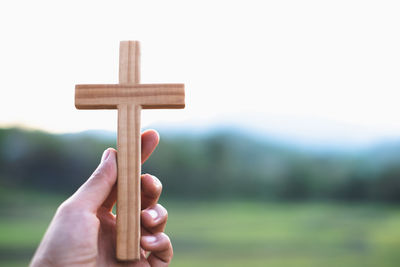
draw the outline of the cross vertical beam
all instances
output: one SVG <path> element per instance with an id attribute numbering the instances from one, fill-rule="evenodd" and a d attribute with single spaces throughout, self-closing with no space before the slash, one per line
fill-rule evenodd
<path id="1" fill-rule="evenodd" d="M 140 209 L 141 205 L 140 200 L 141 150 L 140 121 L 141 107 L 135 104 L 121 104 L 117 106 L 118 112 L 118 137 L 117 144 L 118 150 L 117 213 L 117 234 L 116 255 L 119 260 L 136 260 L 140 258 Z M 138 84 L 140 79 L 140 60 L 139 43 L 135 41 L 122 41 L 120 47 L 119 84 Z"/>

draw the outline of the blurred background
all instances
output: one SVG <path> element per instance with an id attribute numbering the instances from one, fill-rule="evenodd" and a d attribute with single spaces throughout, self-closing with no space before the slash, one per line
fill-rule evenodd
<path id="1" fill-rule="evenodd" d="M 142 116 L 143 129 L 154 128 L 161 133 L 161 143 L 142 170 L 157 175 L 165 187 L 160 203 L 169 210 L 169 221 L 166 231 L 173 241 L 175 256 L 171 266 L 397 266 L 400 259 L 400 127 L 399 113 L 400 65 L 400 4 L 395 1 L 285 1 L 83 1 L 22 1 L 0 2 L 0 203 L 3 209 L 0 215 L 0 266 L 27 266 L 58 205 L 81 185 L 98 165 L 103 149 L 116 146 L 117 111 L 77 111 L 74 106 L 74 85 L 86 83 L 116 83 L 118 79 L 118 49 L 120 40 L 140 40 L 142 55 L 142 83 L 185 83 L 187 107 L 183 110 L 144 110 Z"/>

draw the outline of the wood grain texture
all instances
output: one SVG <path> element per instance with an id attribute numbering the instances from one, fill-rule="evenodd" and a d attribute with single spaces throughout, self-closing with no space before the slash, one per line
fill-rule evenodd
<path id="1" fill-rule="evenodd" d="M 132 96 L 126 93 L 133 91 L 126 88 L 122 88 L 113 90 L 107 86 L 103 86 L 99 93 L 94 100 L 102 101 L 105 105 L 107 100 L 112 99 L 118 100 L 117 104 L 118 112 L 118 138 L 117 142 L 118 150 L 118 182 L 117 205 L 117 235 L 116 254 L 118 259 L 123 260 L 136 260 L 140 259 L 140 208 L 141 204 L 140 191 L 141 159 L 140 118 L 141 108 L 137 100 L 139 92 L 143 93 L 143 89 Z M 132 41 L 122 41 L 120 47 L 119 83 L 124 86 L 138 84 L 140 80 L 139 62 L 140 58 L 139 46 L 138 42 Z M 116 94 L 118 97 L 107 96 L 107 92 Z M 120 148 L 122 152 L 120 155 Z"/>
<path id="2" fill-rule="evenodd" d="M 184 84 L 106 84 L 102 85 L 90 84 L 85 85 L 76 85 L 75 104 L 78 109 L 115 109 L 120 104 L 131 104 L 140 105 L 144 109 L 180 108 L 185 108 L 185 99 Z"/>
<path id="3" fill-rule="evenodd" d="M 139 42 L 135 41 L 120 41 L 119 66 L 119 84 L 136 84 L 140 83 L 140 46 Z"/>
<path id="4" fill-rule="evenodd" d="M 136 260 L 140 258 L 140 188 L 141 158 L 140 116 L 140 106 L 132 105 L 118 105 L 118 112 L 118 175 L 117 214 L 117 241 L 116 254 L 118 259 L 123 260 Z"/>
<path id="5" fill-rule="evenodd" d="M 140 60 L 139 41 L 122 41 L 120 45 L 119 70 L 119 84 L 81 84 L 75 86 L 75 106 L 79 109 L 118 109 L 118 174 L 117 187 L 118 191 L 117 198 L 117 224 L 116 257 L 120 260 L 140 260 L 140 212 L 141 206 L 140 197 L 141 151 L 140 119 L 141 109 L 180 108 L 185 108 L 185 93 L 183 84 L 140 84 Z"/>

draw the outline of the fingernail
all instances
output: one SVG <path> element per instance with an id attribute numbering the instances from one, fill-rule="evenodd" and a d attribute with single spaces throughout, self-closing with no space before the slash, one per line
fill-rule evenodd
<path id="1" fill-rule="evenodd" d="M 148 243 L 155 243 L 157 240 L 158 239 L 154 236 L 142 236 L 143 240 L 144 241 Z"/>
<path id="2" fill-rule="evenodd" d="M 104 151 L 102 156 L 101 161 L 102 162 L 106 160 L 110 154 L 110 149 L 108 149 Z"/>
<path id="3" fill-rule="evenodd" d="M 152 209 L 148 210 L 147 212 L 151 217 L 154 221 L 158 216 L 158 214 L 156 210 Z"/>

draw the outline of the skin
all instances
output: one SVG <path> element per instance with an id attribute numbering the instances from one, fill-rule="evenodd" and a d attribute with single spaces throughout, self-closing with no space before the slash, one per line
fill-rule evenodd
<path id="1" fill-rule="evenodd" d="M 31 262 L 30 266 L 34 267 L 39 266 L 133 266 L 138 267 L 146 266 L 161 267 L 168 266 L 173 256 L 172 245 L 167 235 L 163 233 L 168 217 L 167 210 L 157 203 L 162 189 L 160 181 L 154 176 L 147 174 L 141 175 L 141 201 L 142 205 L 141 218 L 142 229 L 141 244 L 141 260 L 134 262 L 118 262 L 115 257 L 116 229 L 116 216 L 111 212 L 116 200 L 116 190 L 117 168 L 116 158 L 117 152 L 110 148 L 103 152 L 101 163 L 91 176 L 73 195 L 60 205 L 37 250 Z M 142 133 L 142 163 L 147 160 L 156 147 L 159 141 L 159 136 L 157 132 L 150 130 Z"/>

